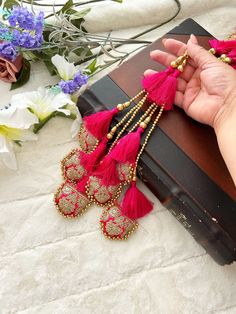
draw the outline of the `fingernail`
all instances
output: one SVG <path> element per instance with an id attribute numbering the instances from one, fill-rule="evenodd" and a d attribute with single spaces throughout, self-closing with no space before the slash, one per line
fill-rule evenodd
<path id="1" fill-rule="evenodd" d="M 163 44 L 166 42 L 167 38 L 163 38 L 162 41 Z"/>
<path id="2" fill-rule="evenodd" d="M 195 36 L 196 35 L 191 34 L 190 37 L 190 41 L 195 44 L 197 44 L 197 40 Z"/>
<path id="3" fill-rule="evenodd" d="M 150 52 L 150 56 L 151 58 L 156 55 L 156 50 L 154 50 Z"/>

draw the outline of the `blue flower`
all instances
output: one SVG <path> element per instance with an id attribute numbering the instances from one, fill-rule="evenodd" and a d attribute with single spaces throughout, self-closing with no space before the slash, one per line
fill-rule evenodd
<path id="1" fill-rule="evenodd" d="M 44 22 L 44 13 L 39 11 L 39 15 L 35 15 L 26 8 L 14 6 L 8 19 L 8 21 L 11 27 L 17 28 L 12 31 L 12 41 L 11 39 L 12 44 L 19 47 L 28 48 L 39 48 L 43 41 L 43 35 L 42 37 Z"/>
<path id="2" fill-rule="evenodd" d="M 16 49 L 11 43 L 7 42 L 2 42 L 4 43 L 0 43 L 0 56 L 10 61 L 14 61 L 15 60 L 17 56 L 17 52 Z"/>
<path id="3" fill-rule="evenodd" d="M 35 26 L 35 18 L 32 12 L 29 11 L 25 8 L 20 7 L 18 6 L 14 6 L 8 19 L 10 26 L 15 27 L 18 25 L 19 25 L 19 27 L 25 30 L 34 30 Z"/>
<path id="4" fill-rule="evenodd" d="M 35 21 L 35 25 L 34 30 L 35 28 L 35 33 L 38 35 L 42 35 L 44 23 L 44 14 L 45 13 L 41 12 L 37 15 L 39 16 L 36 16 Z"/>
<path id="5" fill-rule="evenodd" d="M 78 90 L 84 85 L 88 82 L 88 76 L 81 73 L 82 72 L 77 72 L 72 80 L 65 81 L 63 80 L 58 84 L 62 91 L 66 94 L 72 94 L 76 92 Z"/>
<path id="6" fill-rule="evenodd" d="M 31 35 L 30 33 L 26 32 L 21 32 L 17 30 L 14 30 L 12 34 L 13 36 L 12 40 L 12 44 L 19 47 L 28 48 L 38 48 L 41 46 L 43 39 L 42 35 Z"/>
<path id="7" fill-rule="evenodd" d="M 3 24 L 0 21 L 0 40 L 11 41 L 12 37 L 11 33 L 9 31 L 8 27 L 7 27 Z"/>

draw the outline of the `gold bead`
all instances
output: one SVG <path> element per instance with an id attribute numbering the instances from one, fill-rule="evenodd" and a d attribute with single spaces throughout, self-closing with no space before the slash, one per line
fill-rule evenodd
<path id="1" fill-rule="evenodd" d="M 225 62 L 229 64 L 231 63 L 231 59 L 228 57 L 226 57 L 224 61 Z"/>
<path id="2" fill-rule="evenodd" d="M 213 48 L 209 49 L 209 52 L 213 54 L 213 56 L 216 52 L 217 51 Z"/>
<path id="3" fill-rule="evenodd" d="M 130 104 L 129 100 L 127 103 L 126 101 L 123 105 L 126 109 Z"/>
<path id="4" fill-rule="evenodd" d="M 113 135 L 109 133 L 108 132 L 107 137 L 109 140 L 112 139 Z"/>
<path id="5" fill-rule="evenodd" d="M 132 181 L 137 181 L 137 177 L 135 176 L 133 176 Z"/>
<path id="6" fill-rule="evenodd" d="M 140 127 L 144 129 L 147 128 L 147 124 L 145 122 L 141 122 L 140 125 Z"/>
<path id="7" fill-rule="evenodd" d="M 172 61 L 171 64 L 172 69 L 173 68 L 177 68 L 178 65 L 176 61 Z"/>
<path id="8" fill-rule="evenodd" d="M 121 111 L 124 109 L 124 105 L 122 104 L 118 104 L 117 107 L 118 110 Z"/>
<path id="9" fill-rule="evenodd" d="M 179 56 L 175 61 L 177 64 L 181 64 L 182 62 L 185 57 L 183 56 Z"/>
<path id="10" fill-rule="evenodd" d="M 144 121 L 147 125 L 151 120 L 151 117 L 147 117 Z"/>
<path id="11" fill-rule="evenodd" d="M 185 71 L 184 70 L 184 69 L 183 65 L 180 65 L 176 68 L 181 72 Z"/>
<path id="12" fill-rule="evenodd" d="M 228 56 L 226 54 L 222 54 L 220 57 L 222 59 L 224 59 Z"/>
<path id="13" fill-rule="evenodd" d="M 109 132 L 114 133 L 117 131 L 117 127 L 115 125 L 111 130 L 111 131 Z"/>

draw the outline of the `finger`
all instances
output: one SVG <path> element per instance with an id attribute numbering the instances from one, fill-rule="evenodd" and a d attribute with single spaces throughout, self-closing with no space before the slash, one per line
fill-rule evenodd
<path id="1" fill-rule="evenodd" d="M 178 91 L 177 90 L 175 97 L 175 105 L 176 105 L 181 108 L 183 107 L 184 94 L 182 92 Z"/>
<path id="2" fill-rule="evenodd" d="M 163 44 L 166 49 L 171 53 L 175 55 L 179 56 L 184 54 L 187 48 L 187 45 L 182 42 L 179 41 L 171 38 L 167 38 L 166 40 L 165 37 L 162 41 Z"/>
<path id="3" fill-rule="evenodd" d="M 146 69 L 148 70 L 145 70 L 144 75 L 145 77 L 151 75 L 155 73 L 156 73 L 158 72 L 150 69 Z"/>
<path id="4" fill-rule="evenodd" d="M 185 91 L 187 83 L 183 78 L 179 77 L 177 80 L 177 91 L 179 91 L 183 93 Z M 154 74 L 159 72 L 149 69 L 148 69 L 144 72 L 144 76 L 148 76 Z"/>
<path id="5" fill-rule="evenodd" d="M 150 55 L 153 60 L 158 62 L 166 66 L 169 66 L 171 62 L 175 60 L 176 58 L 176 56 L 160 50 L 155 50 L 151 52 Z M 195 68 L 188 64 L 185 67 L 184 71 L 185 72 L 181 73 L 181 77 L 187 81 L 189 81 L 191 78 L 195 70 Z"/>
<path id="6" fill-rule="evenodd" d="M 189 40 L 188 41 L 187 46 L 187 50 L 188 54 L 192 59 L 196 65 L 198 67 L 202 70 L 212 65 L 212 63 L 216 63 L 221 62 L 215 58 L 215 57 L 202 47 L 197 44 L 196 37 L 193 35 L 191 35 Z"/>
<path id="7" fill-rule="evenodd" d="M 179 56 L 183 55 L 186 51 L 187 49 L 187 45 L 182 42 L 179 41 L 171 38 L 167 38 L 169 39 L 163 39 L 162 41 L 164 46 L 168 51 L 170 53 L 174 55 Z M 192 60 L 188 60 L 188 63 L 194 67 L 196 67 L 193 61 Z M 193 34 L 195 42 L 198 43 L 197 40 L 197 39 Z"/>

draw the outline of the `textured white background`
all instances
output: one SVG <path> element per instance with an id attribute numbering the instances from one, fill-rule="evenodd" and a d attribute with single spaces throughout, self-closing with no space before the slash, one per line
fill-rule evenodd
<path id="1" fill-rule="evenodd" d="M 25 144 L 17 153 L 19 169 L 15 172 L 6 169 L 0 164 L 0 313 L 48 313 L 117 314 L 121 313 L 134 314 L 232 314 L 236 313 L 236 265 L 221 267 L 216 264 L 192 238 L 187 232 L 142 184 L 142 188 L 155 203 L 155 209 L 151 214 L 140 221 L 141 226 L 128 242 L 110 242 L 102 237 L 98 225 L 100 209 L 94 206 L 83 217 L 73 221 L 63 219 L 54 208 L 52 200 L 54 191 L 61 180 L 59 162 L 66 153 L 78 143 L 70 139 L 70 128 L 71 122 L 66 119 L 58 118 L 52 121 L 40 132 L 38 142 Z M 126 0 L 123 5 L 112 3 L 103 4 L 89 14 L 86 26 L 92 31 L 103 31 L 125 28 L 117 33 L 124 38 L 144 29 L 144 25 L 160 23 L 174 14 L 177 6 L 170 0 Z M 205 1 L 181 0 L 182 11 L 176 20 L 144 37 L 153 41 L 185 18 L 192 17 L 215 36 L 222 38 L 236 26 L 236 1 L 213 0 Z M 58 80 L 49 76 L 44 66 L 40 64 L 33 67 L 33 71 L 30 82 L 20 90 L 15 92 L 34 90 L 40 85 L 45 85 Z M 0 83 L 1 97 L 1 105 L 7 104 L 12 94 L 7 84 Z"/>

